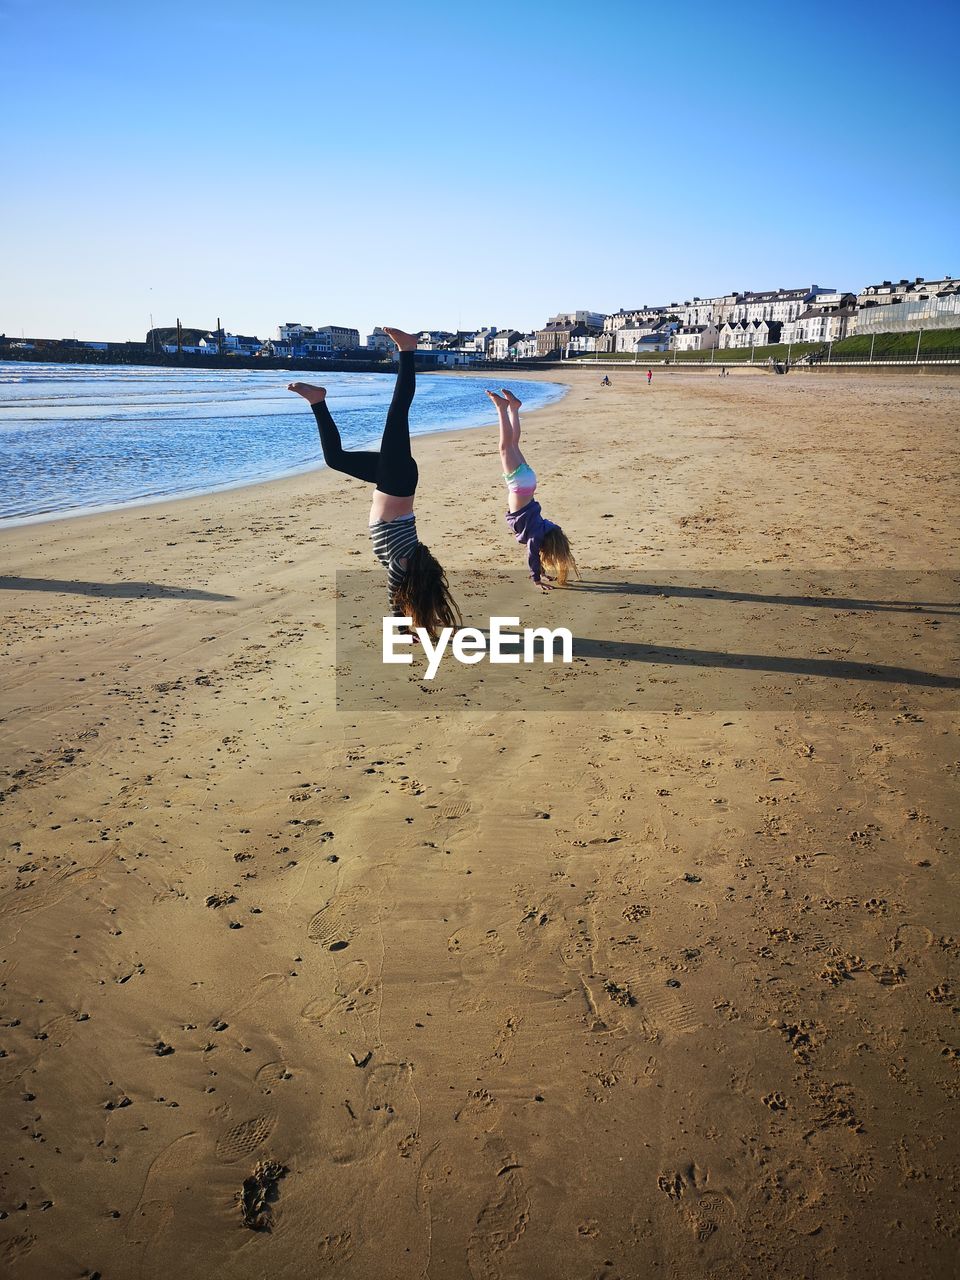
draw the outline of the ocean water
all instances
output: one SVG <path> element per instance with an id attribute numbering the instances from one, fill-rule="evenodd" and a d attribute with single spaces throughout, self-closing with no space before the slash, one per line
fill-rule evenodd
<path id="1" fill-rule="evenodd" d="M 315 421 L 307 403 L 286 390 L 287 381 L 324 382 L 329 407 L 347 448 L 377 448 L 394 383 L 392 374 L 182 369 L 0 362 L 0 526 L 215 490 L 309 470 L 323 465 Z M 497 388 L 504 379 L 502 371 L 485 381 L 453 375 L 418 374 L 417 393 L 410 415 L 412 435 L 479 425 L 496 421 L 483 387 Z M 508 380 L 531 410 L 561 397 L 565 390 L 559 384 Z M 491 434 L 491 470 L 498 469 L 495 441 Z"/>

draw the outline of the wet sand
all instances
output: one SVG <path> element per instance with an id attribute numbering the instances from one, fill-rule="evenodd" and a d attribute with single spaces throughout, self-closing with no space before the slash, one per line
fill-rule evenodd
<path id="1" fill-rule="evenodd" d="M 179 502 L 4 531 L 2 545 L 2 858 L 0 862 L 0 1261 L 11 1276 L 415 1278 L 852 1277 L 954 1275 L 960 1205 L 956 744 L 957 611 L 949 595 L 926 600 L 924 571 L 956 571 L 958 381 L 949 377 L 655 374 L 652 388 L 632 373 L 571 372 L 568 398 L 527 418 L 523 443 L 539 476 L 544 513 L 565 525 L 588 584 L 736 571 L 888 572 L 894 608 L 843 607 L 874 664 L 932 672 L 928 682 L 834 678 L 829 702 L 811 696 L 818 674 L 754 705 L 549 711 L 438 707 L 429 692 L 406 714 L 336 708 L 335 569 L 371 568 L 365 486 L 326 472 Z M 506 530 L 493 427 L 419 441 L 418 529 L 452 571 L 523 569 L 523 556 Z M 822 611 L 795 608 L 798 651 L 827 662 L 849 661 Z M 725 601 L 757 651 L 794 616 L 775 604 Z M 604 641 L 633 645 L 644 622 L 612 600 L 596 611 Z M 681 599 L 651 600 L 687 648 L 703 647 Z M 563 622 L 565 596 L 530 591 L 523 623 Z M 677 678 L 666 655 L 652 676 Z"/>

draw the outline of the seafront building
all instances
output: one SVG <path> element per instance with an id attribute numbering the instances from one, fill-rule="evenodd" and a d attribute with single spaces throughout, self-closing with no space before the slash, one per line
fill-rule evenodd
<path id="1" fill-rule="evenodd" d="M 960 326 L 960 281 L 948 276 L 938 280 L 926 280 L 921 276 L 912 281 L 901 280 L 895 284 L 890 281 L 868 286 L 857 295 L 854 331 L 858 333 L 904 332 L 923 328 L 944 328 Z"/>
<path id="2" fill-rule="evenodd" d="M 668 311 L 667 306 L 658 306 L 646 307 L 630 310 L 621 309 L 617 312 L 604 317 L 603 328 L 605 334 L 614 334 L 623 328 L 638 328 L 644 325 L 654 326 L 662 322 L 666 318 Z"/>
<path id="3" fill-rule="evenodd" d="M 536 330 L 537 348 L 537 355 L 545 357 L 554 355 L 559 352 L 565 352 L 573 338 L 585 335 L 589 332 L 586 326 L 578 323 L 551 318 L 542 329 Z"/>
<path id="4" fill-rule="evenodd" d="M 389 353 L 393 352 L 396 348 L 393 341 L 380 326 L 376 326 L 372 334 L 368 335 L 366 342 L 367 349 L 378 352 Z"/>
<path id="5" fill-rule="evenodd" d="M 602 329 L 605 318 L 604 313 L 584 310 L 560 313 L 548 319 L 548 325 L 553 324 L 560 326 L 583 326 L 588 329 Z"/>
<path id="6" fill-rule="evenodd" d="M 474 332 L 469 332 L 459 335 L 461 339 L 460 345 L 467 351 L 472 351 L 485 357 L 489 355 L 491 345 L 498 331 L 496 326 L 486 326 Z"/>
<path id="7" fill-rule="evenodd" d="M 536 333 L 530 333 L 522 336 L 511 348 L 509 353 L 510 357 L 519 360 L 532 359 L 536 357 L 538 345 Z"/>
<path id="8" fill-rule="evenodd" d="M 224 331 L 220 350 L 222 354 L 231 354 L 247 357 L 259 355 L 264 345 L 261 339 L 254 336 L 237 335 Z"/>
<path id="9" fill-rule="evenodd" d="M 711 321 L 704 324 L 681 325 L 677 328 L 673 338 L 673 349 L 679 351 L 695 351 L 716 349 L 719 345 L 719 328 Z"/>
<path id="10" fill-rule="evenodd" d="M 637 346 L 635 354 L 641 359 L 645 353 L 670 351 L 678 326 L 675 321 L 666 321 L 651 333 L 641 337 Z"/>
<path id="11" fill-rule="evenodd" d="M 960 283 L 949 276 L 939 280 L 926 280 L 922 277 L 917 277 L 913 280 L 902 279 L 896 283 L 886 280 L 879 284 L 868 285 L 856 295 L 857 306 L 862 309 L 871 309 L 877 306 L 899 304 L 904 302 L 925 301 L 933 297 L 956 295 Z"/>
<path id="12" fill-rule="evenodd" d="M 681 304 L 678 314 L 682 326 L 689 327 L 712 324 L 718 328 L 722 323 L 731 318 L 733 310 L 741 295 L 733 293 L 710 298 L 701 298 L 696 296 L 691 300 Z"/>
<path id="13" fill-rule="evenodd" d="M 662 320 L 658 322 L 643 321 L 637 324 L 623 327 L 616 331 L 613 351 L 636 354 L 645 351 L 669 350 L 671 340 L 678 328 L 678 322 L 669 320 Z"/>
<path id="14" fill-rule="evenodd" d="M 598 350 L 596 339 L 603 334 L 606 317 L 603 313 L 586 310 L 570 311 L 551 316 L 541 329 L 536 330 L 537 355 L 548 356 L 558 352 L 562 355 L 568 355 L 574 352 L 581 354 Z"/>
<path id="15" fill-rule="evenodd" d="M 935 281 L 913 280 L 869 286 L 858 295 L 817 284 L 757 291 L 738 291 L 716 296 L 619 310 L 606 315 L 586 309 L 556 313 L 526 339 L 513 330 L 495 330 L 483 344 L 458 341 L 457 346 L 489 359 L 573 359 L 614 353 L 642 358 L 645 353 L 732 350 L 777 345 L 833 343 L 856 332 L 915 328 L 924 322 L 933 327 L 960 326 L 960 283 L 949 277 Z M 452 346 L 451 335 L 423 334 L 420 348 L 429 351 Z"/>
<path id="16" fill-rule="evenodd" d="M 820 294 L 816 300 L 816 304 L 803 311 L 801 315 L 783 325 L 779 342 L 789 344 L 799 343 L 834 342 L 847 337 L 852 331 L 851 326 L 856 316 L 856 299 L 853 294 L 836 292 L 831 294 Z"/>
<path id="17" fill-rule="evenodd" d="M 729 320 L 746 322 L 759 321 L 768 321 L 784 323 L 795 319 L 822 294 L 833 293 L 833 289 L 811 284 L 809 288 L 780 289 L 761 292 L 749 292 L 737 295 L 729 316 Z"/>
<path id="18" fill-rule="evenodd" d="M 422 351 L 433 351 L 448 350 L 456 345 L 458 335 L 449 331 L 440 331 L 422 330 L 417 333 L 417 350 Z"/>
<path id="19" fill-rule="evenodd" d="M 522 335 L 514 329 L 501 329 L 496 332 L 491 341 L 488 351 L 489 358 L 496 360 L 506 360 L 512 356 L 517 345 L 521 341 Z"/>
<path id="20" fill-rule="evenodd" d="M 612 347 L 605 345 L 604 349 L 633 354 L 642 349 L 653 350 L 668 349 L 670 339 L 679 327 L 676 320 L 667 320 L 661 316 L 656 319 L 646 319 L 618 328 L 614 334 Z M 664 341 L 667 347 L 661 346 Z"/>
<path id="21" fill-rule="evenodd" d="M 732 349 L 742 349 L 780 343 L 782 327 L 781 321 L 754 319 L 750 320 L 728 320 L 720 327 L 718 346 L 721 350 Z"/>
<path id="22" fill-rule="evenodd" d="M 330 355 L 342 352 L 354 351 L 360 348 L 360 337 L 358 329 L 334 325 L 316 327 L 295 322 L 288 322 L 278 327 L 279 340 L 291 347 L 293 357 L 312 357 Z"/>

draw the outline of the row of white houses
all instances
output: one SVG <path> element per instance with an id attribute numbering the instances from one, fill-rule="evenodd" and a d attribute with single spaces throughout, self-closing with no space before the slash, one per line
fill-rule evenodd
<path id="1" fill-rule="evenodd" d="M 568 341 L 564 353 L 569 356 L 615 352 L 642 354 L 646 351 L 723 350 L 775 344 L 832 343 L 858 332 L 877 333 L 960 326 L 960 282 L 947 275 L 939 280 L 912 279 L 867 286 L 856 294 L 814 284 L 808 287 L 737 293 L 629 310 L 623 309 L 603 317 L 602 328 L 586 328 Z"/>
<path id="2" fill-rule="evenodd" d="M 855 296 L 851 294 L 825 293 L 818 296 L 815 305 L 809 306 L 793 318 L 786 321 L 770 319 L 729 319 L 718 325 L 711 321 L 706 324 L 679 326 L 673 340 L 671 348 L 681 351 L 740 349 L 774 344 L 827 343 L 838 341 L 853 332 L 852 324 L 856 315 Z"/>
<path id="3" fill-rule="evenodd" d="M 559 355 L 571 358 L 614 352 L 637 355 L 668 351 L 723 350 L 775 344 L 832 343 L 852 334 L 906 331 L 911 329 L 960 326 L 960 282 L 947 275 L 939 280 L 912 279 L 868 285 L 857 294 L 815 284 L 795 288 L 741 292 L 607 313 L 584 310 L 558 313 L 532 333 L 489 325 L 467 332 L 424 330 L 418 334 L 418 350 L 432 354 L 432 362 L 449 367 L 493 360 L 521 360 Z M 190 331 L 190 345 L 181 342 L 180 350 L 200 354 L 269 355 L 287 357 L 340 355 L 360 348 L 359 330 L 339 325 L 312 326 L 290 321 L 278 327 L 277 338 L 264 340 L 223 331 Z M 393 353 L 394 343 L 380 327 L 366 338 L 366 350 Z M 173 353 L 179 349 L 165 331 L 164 350 Z"/>
<path id="4" fill-rule="evenodd" d="M 635 351 L 652 332 L 662 332 L 669 316 L 678 322 L 670 338 L 669 348 L 681 351 L 739 348 L 777 343 L 831 343 L 856 333 L 899 332 L 913 329 L 960 326 L 960 282 L 949 276 L 937 280 L 913 279 L 869 285 L 856 294 L 816 285 L 804 288 L 728 294 L 716 297 L 616 313 L 605 318 L 603 334 L 612 336 L 612 343 L 599 337 L 594 350 Z"/>
<path id="5" fill-rule="evenodd" d="M 651 352 L 743 349 L 778 344 L 833 343 L 856 332 L 883 332 L 909 328 L 960 326 L 960 283 L 951 277 L 929 281 L 920 278 L 870 285 L 856 294 L 815 284 L 796 288 L 732 293 L 711 298 L 622 310 L 606 315 L 585 310 L 560 313 L 549 318 L 542 328 L 526 335 L 512 329 L 485 328 L 468 335 L 429 331 L 420 335 L 420 349 L 435 352 L 439 363 L 472 363 L 486 359 L 527 359 L 552 355 L 573 358 L 614 352 L 633 354 L 639 359 Z"/>

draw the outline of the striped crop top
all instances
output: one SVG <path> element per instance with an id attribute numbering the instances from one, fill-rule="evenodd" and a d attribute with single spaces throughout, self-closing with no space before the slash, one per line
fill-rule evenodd
<path id="1" fill-rule="evenodd" d="M 395 596 L 406 575 L 406 566 L 399 564 L 400 560 L 408 558 L 418 544 L 414 512 L 390 521 L 378 521 L 369 526 L 371 540 L 374 554 L 387 571 L 388 579 L 388 594 L 390 605 L 396 616 L 400 616 L 395 606 Z"/>

